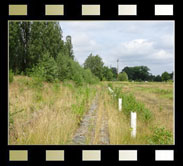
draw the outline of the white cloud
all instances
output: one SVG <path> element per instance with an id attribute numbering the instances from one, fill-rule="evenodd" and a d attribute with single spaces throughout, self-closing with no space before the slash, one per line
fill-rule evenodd
<path id="1" fill-rule="evenodd" d="M 61 22 L 64 38 L 67 34 L 72 36 L 72 40 L 74 52 L 76 59 L 82 64 L 90 53 L 93 53 L 94 55 L 99 54 L 106 66 L 116 66 L 116 60 L 119 58 L 121 62 L 119 67 L 122 68 L 126 66 L 145 65 L 151 67 L 152 73 L 158 74 L 164 71 L 165 69 L 170 71 L 173 70 L 173 53 L 174 41 L 173 22 L 147 21 L 70 21 L 65 22 Z M 165 64 L 169 64 L 168 66 Z"/>
<path id="2" fill-rule="evenodd" d="M 152 55 L 153 58 L 158 60 L 162 60 L 173 59 L 173 55 L 168 52 L 164 50 L 159 50 L 153 54 Z"/>

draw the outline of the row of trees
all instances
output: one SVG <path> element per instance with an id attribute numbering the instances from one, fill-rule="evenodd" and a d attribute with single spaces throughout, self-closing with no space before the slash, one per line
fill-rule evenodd
<path id="1" fill-rule="evenodd" d="M 58 22 L 31 22 L 33 21 L 25 22 L 20 21 L 18 22 L 10 22 L 9 25 L 9 68 L 12 73 L 18 74 L 22 74 L 30 76 L 35 76 L 41 78 L 46 81 L 50 81 L 51 82 L 57 79 L 62 80 L 73 80 L 78 84 L 82 84 L 83 82 L 92 83 L 97 82 L 98 78 L 88 69 L 85 69 L 79 65 L 79 63 L 74 60 L 74 55 L 72 43 L 71 36 L 67 36 L 65 42 L 63 39 L 62 30 Z"/>
<path id="2" fill-rule="evenodd" d="M 110 68 L 104 65 L 102 58 L 98 55 L 95 56 L 91 54 L 88 56 L 84 63 L 84 68 L 79 63 L 75 61 L 73 49 L 71 36 L 67 36 L 65 42 L 63 39 L 63 33 L 61 28 L 58 22 L 36 22 L 30 21 L 26 22 L 20 21 L 16 22 L 14 21 L 9 23 L 9 68 L 12 73 L 18 74 L 22 74 L 30 76 L 35 76 L 43 78 L 45 81 L 49 81 L 51 82 L 57 79 L 62 80 L 74 80 L 77 84 L 81 84 L 84 82 L 90 83 L 94 83 L 98 80 L 105 80 L 109 81 L 116 80 L 125 81 L 129 80 L 140 81 L 166 81 L 173 78 L 173 73 L 168 73 L 166 72 L 161 75 L 155 76 L 148 72 L 151 70 L 146 66 L 125 67 L 118 75 L 117 68 L 113 67 Z"/>
<path id="3" fill-rule="evenodd" d="M 121 72 L 121 73 L 124 72 L 128 75 L 128 79 L 130 80 L 139 81 L 154 81 L 159 82 L 164 81 L 173 80 L 173 71 L 172 73 L 164 72 L 163 71 L 162 75 L 156 75 L 158 76 L 152 75 L 149 71 L 151 70 L 146 66 L 137 66 L 133 67 L 125 67 Z"/>
<path id="4" fill-rule="evenodd" d="M 118 75 L 117 70 L 118 69 L 114 67 L 110 68 L 106 67 L 108 66 L 104 66 L 104 64 L 102 60 L 99 55 L 93 56 L 95 55 L 90 54 L 84 63 L 84 68 L 89 69 L 91 70 L 93 74 L 99 78 L 101 80 L 106 80 L 110 81 L 113 80 L 126 81 L 130 80 L 131 81 L 154 81 L 159 82 L 164 81 L 173 80 L 173 72 L 171 73 L 165 72 L 161 74 L 163 75 L 156 75 L 158 76 L 153 75 L 149 72 L 150 70 L 147 66 L 143 66 L 125 67 Z"/>

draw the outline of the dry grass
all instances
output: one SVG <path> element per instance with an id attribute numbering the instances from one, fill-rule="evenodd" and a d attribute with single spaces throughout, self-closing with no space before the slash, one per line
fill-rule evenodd
<path id="1" fill-rule="evenodd" d="M 135 83 L 123 82 L 117 83 L 113 83 L 114 88 L 115 87 L 122 87 L 122 93 L 126 93 L 127 94 L 131 93 L 135 96 L 137 101 L 144 103 L 145 107 L 149 109 L 152 112 L 153 118 L 148 124 L 143 123 L 145 122 L 140 121 L 138 117 L 137 118 L 137 135 L 136 139 L 131 139 L 130 134 L 130 117 L 126 117 L 122 112 L 117 111 L 117 109 L 113 106 L 118 104 L 113 103 L 109 104 L 108 105 L 109 123 L 110 143 L 113 144 L 148 144 L 147 139 L 147 137 L 151 136 L 153 133 L 152 129 L 154 126 L 163 127 L 167 130 L 171 132 L 173 135 L 173 130 L 174 126 L 173 121 L 173 84 L 171 83 Z M 111 99 L 109 97 L 108 102 L 109 103 L 110 103 Z"/>
<path id="2" fill-rule="evenodd" d="M 75 112 L 73 112 L 72 105 L 80 105 L 84 100 L 85 102 L 86 94 L 84 93 L 84 89 L 78 89 L 74 87 L 65 86 L 63 83 L 55 84 L 48 83 L 44 83 L 42 90 L 35 88 L 30 87 L 28 84 L 31 81 L 29 77 L 16 76 L 13 83 L 10 84 L 9 89 L 9 143 L 10 145 L 14 144 L 18 145 L 27 144 L 69 144 L 73 136 L 73 135 L 79 124 L 80 116 Z M 89 104 L 90 99 L 94 96 L 94 90 L 89 94 L 89 98 L 84 105 L 86 111 Z M 94 89 L 92 86 L 90 89 Z"/>
<path id="3" fill-rule="evenodd" d="M 135 97 L 137 101 L 144 103 L 145 107 L 151 111 L 153 116 L 151 121 L 146 122 L 142 121 L 142 119 L 137 116 L 137 138 L 131 138 L 130 117 L 123 113 L 118 111 L 117 102 L 109 93 L 105 82 L 96 86 L 97 85 L 79 87 L 75 87 L 72 83 L 43 83 L 43 88 L 33 87 L 32 86 L 30 77 L 16 76 L 13 83 L 10 84 L 9 89 L 9 145 L 46 144 L 53 144 L 58 145 L 67 144 L 71 144 L 74 134 L 79 126 L 81 120 L 88 109 L 96 93 L 94 92 L 98 92 L 98 106 L 96 110 L 95 122 L 92 122 L 88 129 L 95 134 L 87 136 L 88 142 L 92 140 L 92 144 L 105 144 L 109 139 L 111 145 L 142 144 L 149 144 L 148 139 L 147 138 L 153 134 L 153 126 L 164 127 L 173 134 L 173 127 L 174 129 L 173 120 L 173 83 L 159 83 L 113 82 L 112 83 L 114 87 L 122 87 L 122 93 L 128 94 L 132 93 Z"/>

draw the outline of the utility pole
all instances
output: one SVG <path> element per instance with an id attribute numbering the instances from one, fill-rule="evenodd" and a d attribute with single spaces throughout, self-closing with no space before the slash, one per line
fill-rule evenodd
<path id="1" fill-rule="evenodd" d="M 119 64 L 119 59 L 117 59 L 117 81 L 118 79 L 118 75 L 119 67 L 118 62 Z"/>

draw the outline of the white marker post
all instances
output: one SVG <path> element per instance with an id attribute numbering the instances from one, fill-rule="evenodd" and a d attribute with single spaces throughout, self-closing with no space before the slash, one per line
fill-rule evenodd
<path id="1" fill-rule="evenodd" d="M 119 111 L 122 111 L 122 98 L 119 98 L 118 101 L 118 107 Z"/>
<path id="2" fill-rule="evenodd" d="M 136 136 L 136 121 L 137 117 L 136 112 L 131 112 L 131 127 L 132 129 L 131 133 L 131 137 L 135 138 Z"/>
<path id="3" fill-rule="evenodd" d="M 108 88 L 111 93 L 113 93 L 113 91 L 109 86 Z"/>

